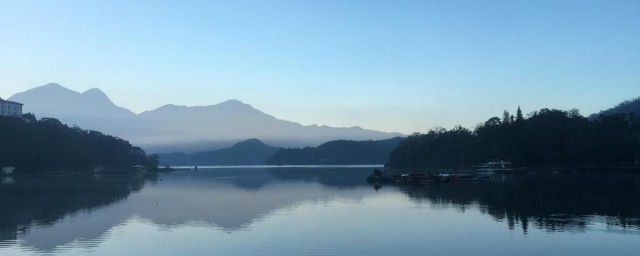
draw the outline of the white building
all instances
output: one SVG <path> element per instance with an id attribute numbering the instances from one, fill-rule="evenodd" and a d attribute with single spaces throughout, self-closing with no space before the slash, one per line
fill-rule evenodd
<path id="1" fill-rule="evenodd" d="M 4 100 L 0 97 L 0 116 L 21 116 L 22 114 L 22 106 L 23 104 L 16 102 Z"/>

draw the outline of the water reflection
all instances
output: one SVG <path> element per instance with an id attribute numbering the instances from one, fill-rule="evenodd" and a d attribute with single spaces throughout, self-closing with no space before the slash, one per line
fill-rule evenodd
<path id="1" fill-rule="evenodd" d="M 70 242 L 79 238 L 94 239 L 113 226 L 113 222 L 109 220 L 109 216 L 103 216 L 95 221 L 76 225 L 72 222 L 68 222 L 69 225 L 55 225 L 63 220 L 75 219 L 78 214 L 88 214 L 99 208 L 124 200 L 133 192 L 141 190 L 144 182 L 149 179 L 154 180 L 153 176 L 144 177 L 133 175 L 106 175 L 97 177 L 90 175 L 80 175 L 78 176 L 22 176 L 12 177 L 11 182 L 0 184 L 0 240 L 0 246 L 6 246 L 28 236 L 35 242 L 35 246 L 44 250 L 49 250 L 58 245 Z M 53 230 L 55 235 L 46 235 Z"/>
<path id="2" fill-rule="evenodd" d="M 587 174 L 518 174 L 493 176 L 491 181 L 474 184 L 468 184 L 433 186 L 404 186 L 399 189 L 417 203 L 428 203 L 434 205 L 453 205 L 462 209 L 466 206 L 477 203 L 484 213 L 491 215 L 497 221 L 506 221 L 509 228 L 512 229 L 519 225 L 526 233 L 532 224 L 536 229 L 544 229 L 548 231 L 584 230 L 589 224 L 595 221 L 603 221 L 609 226 L 628 227 L 636 229 L 640 227 L 640 178 L 637 174 L 621 173 L 613 174 L 597 173 Z"/>
<path id="3" fill-rule="evenodd" d="M 244 168 L 224 169 L 218 168 L 193 171 L 181 171 L 149 177 L 119 175 L 58 177 L 16 177 L 10 182 L 3 182 L 0 187 L 0 248 L 18 246 L 42 252 L 55 252 L 65 247 L 79 247 L 90 250 L 109 237 L 111 232 L 134 219 L 146 222 L 165 229 L 193 226 L 211 228 L 233 233 L 252 229 L 253 224 L 301 205 L 323 205 L 338 201 L 351 201 L 356 208 L 371 198 L 408 198 L 414 206 L 426 205 L 447 210 L 456 209 L 462 214 L 469 209 L 477 210 L 497 222 L 504 222 L 509 229 L 520 228 L 526 233 L 533 229 L 549 231 L 584 231 L 594 223 L 603 223 L 615 230 L 639 232 L 640 226 L 640 178 L 634 174 L 575 174 L 495 175 L 489 181 L 472 184 L 411 186 L 373 188 L 363 180 L 370 174 L 371 168 Z M 389 221 L 395 216 L 380 213 L 376 218 Z"/>
<path id="4" fill-rule="evenodd" d="M 0 189 L 0 205 L 3 210 L 0 214 L 0 247 L 8 247 L 16 244 L 43 252 L 55 252 L 62 245 L 82 246 L 89 249 L 104 238 L 106 232 L 134 217 L 168 228 L 187 225 L 205 226 L 230 231 L 247 229 L 251 223 L 264 217 L 275 211 L 288 208 L 304 202 L 322 203 L 335 199 L 346 199 L 359 200 L 371 192 L 364 180 L 370 168 L 355 169 L 327 168 L 321 170 L 315 169 L 285 168 L 271 169 L 245 168 L 221 169 L 217 168 L 194 171 L 181 171 L 149 177 L 121 175 L 101 176 L 47 176 L 18 177 L 15 182 L 1 184 Z"/>
<path id="5" fill-rule="evenodd" d="M 302 202 L 321 202 L 339 198 L 358 200 L 370 193 L 370 189 L 362 178 L 367 176 L 368 170 L 333 169 L 315 170 L 287 169 L 229 169 L 201 170 L 196 173 L 185 172 L 172 174 L 170 179 L 163 180 L 161 186 L 152 186 L 134 197 L 129 199 L 130 203 L 138 206 L 135 213 L 157 224 L 170 226 L 187 224 L 191 222 L 205 223 L 214 227 L 231 231 L 239 229 L 245 229 L 253 222 L 269 214 L 273 211 L 293 206 Z M 331 188 L 337 183 L 343 188 L 349 187 L 349 190 Z M 352 181 L 347 186 L 341 178 Z"/>

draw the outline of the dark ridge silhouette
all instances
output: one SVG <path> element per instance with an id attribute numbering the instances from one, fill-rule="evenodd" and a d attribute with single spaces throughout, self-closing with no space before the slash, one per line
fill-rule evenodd
<path id="1" fill-rule="evenodd" d="M 629 115 L 636 117 L 640 116 L 640 97 L 636 97 L 636 98 L 625 101 L 615 106 L 606 110 L 601 111 L 597 114 L 593 114 L 588 117 L 592 120 L 594 120 L 601 116 L 608 116 L 620 114 Z"/>
<path id="2" fill-rule="evenodd" d="M 366 164 L 382 164 L 386 162 L 389 154 L 398 144 L 403 138 L 397 137 L 391 139 L 375 141 L 356 141 L 340 140 L 327 142 L 317 147 L 295 148 L 283 149 L 275 153 L 272 157 L 267 160 L 266 164 L 279 165 L 310 164 L 315 165 Z"/>
<path id="3" fill-rule="evenodd" d="M 158 154 L 160 163 L 164 165 L 182 166 L 197 165 L 259 165 L 264 164 L 267 159 L 281 148 L 269 146 L 257 139 L 250 139 L 236 144 L 231 147 L 217 150 L 190 154 L 182 153 L 162 154 Z"/>
<path id="4" fill-rule="evenodd" d="M 32 114 L 25 114 L 23 118 L 7 117 L 0 117 L 0 166 L 15 166 L 17 172 L 78 171 L 92 171 L 95 167 L 102 166 L 107 170 L 127 170 L 136 165 L 142 165 L 152 169 L 157 168 L 157 160 L 152 156 L 147 156 L 143 150 L 122 139 L 95 131 L 83 130 L 77 127 L 68 127 L 56 119 L 50 118 L 43 118 L 37 121 Z"/>
<path id="5" fill-rule="evenodd" d="M 473 131 L 459 126 L 451 130 L 441 128 L 432 130 L 425 134 L 413 134 L 400 143 L 389 156 L 389 165 L 400 167 L 419 167 L 446 168 L 457 167 L 468 168 L 475 164 L 497 158 L 512 161 L 515 166 L 534 166 L 547 167 L 554 166 L 577 167 L 617 167 L 632 168 L 640 163 L 640 120 L 634 116 L 618 115 L 608 116 L 604 115 L 592 121 L 580 115 L 578 110 L 574 109 L 569 111 L 543 109 L 529 114 L 528 118 L 513 118 L 505 111 L 503 119 L 494 117 L 479 125 Z"/>

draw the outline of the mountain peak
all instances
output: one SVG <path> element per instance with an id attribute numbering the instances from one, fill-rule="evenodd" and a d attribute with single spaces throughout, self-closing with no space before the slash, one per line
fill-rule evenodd
<path id="1" fill-rule="evenodd" d="M 29 90 L 27 91 L 43 91 L 52 92 L 69 93 L 73 93 L 77 94 L 77 92 L 60 85 L 61 84 L 53 83 L 49 83 Z"/>
<path id="2" fill-rule="evenodd" d="M 128 120 L 132 117 L 133 113 L 126 109 L 116 106 L 108 97 L 105 93 L 98 89 L 91 89 L 81 93 L 64 87 L 56 83 L 51 83 L 12 95 L 11 100 L 17 101 L 24 104 L 23 109 L 24 112 L 31 112 L 40 117 L 54 117 L 58 119 L 63 123 L 77 125 L 86 129 L 91 129 L 100 130 L 104 132 L 111 132 L 102 125 L 95 121 L 97 116 L 112 120 L 117 117 L 119 121 Z"/>
<path id="3" fill-rule="evenodd" d="M 80 94 L 56 83 L 49 83 L 44 85 L 30 89 L 29 90 L 17 93 L 10 97 L 9 96 L 9 100 L 17 101 L 23 103 L 27 106 L 34 104 L 29 100 L 35 97 L 39 103 L 47 99 L 55 99 L 64 101 L 68 101 L 72 98 Z"/>
<path id="4" fill-rule="evenodd" d="M 163 105 L 152 111 L 160 110 L 165 111 L 169 110 L 184 109 L 188 107 L 183 105 L 170 104 L 167 104 Z"/>
<path id="5" fill-rule="evenodd" d="M 254 107 L 239 100 L 233 99 L 232 99 L 217 104 L 212 106 L 219 108 L 217 109 L 223 109 L 229 111 L 249 111 L 256 110 Z"/>
<path id="6" fill-rule="evenodd" d="M 229 99 L 231 100 L 227 100 L 219 104 L 246 104 L 241 101 L 236 99 L 235 99 Z"/>
<path id="7" fill-rule="evenodd" d="M 216 104 L 219 106 L 236 107 L 249 107 L 254 108 L 249 104 L 247 104 L 239 100 L 233 99 Z"/>
<path id="8" fill-rule="evenodd" d="M 108 98 L 108 96 L 101 90 L 97 88 L 92 88 L 82 93 L 82 95 L 92 97 Z"/>
<path id="9" fill-rule="evenodd" d="M 88 95 L 95 94 L 106 95 L 103 91 L 97 88 L 93 88 L 89 89 L 82 93 L 83 94 L 90 94 Z"/>
<path id="10" fill-rule="evenodd" d="M 104 102 L 109 104 L 110 105 L 114 105 L 112 101 L 110 99 L 103 91 L 97 88 L 92 88 L 82 93 L 82 96 L 86 98 L 87 100 L 95 102 Z"/>
<path id="11" fill-rule="evenodd" d="M 50 83 L 40 86 L 42 88 L 63 88 L 67 89 L 66 88 L 56 83 Z"/>
<path id="12" fill-rule="evenodd" d="M 268 146 L 261 141 L 261 140 L 254 138 L 250 139 L 248 139 L 244 141 L 239 142 L 232 146 L 232 148 L 247 147 Z"/>

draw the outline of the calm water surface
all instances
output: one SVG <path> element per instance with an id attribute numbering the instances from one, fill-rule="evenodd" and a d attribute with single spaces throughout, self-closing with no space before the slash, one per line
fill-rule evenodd
<path id="1" fill-rule="evenodd" d="M 3 178 L 0 187 L 0 255 L 640 255 L 640 176 L 633 174 L 531 174 L 493 175 L 489 181 L 472 184 L 455 184 L 403 187 L 373 187 L 363 181 L 372 168 L 343 168 L 310 167 L 306 168 L 222 168 L 181 171 L 148 177 L 118 175 L 26 177 Z"/>

